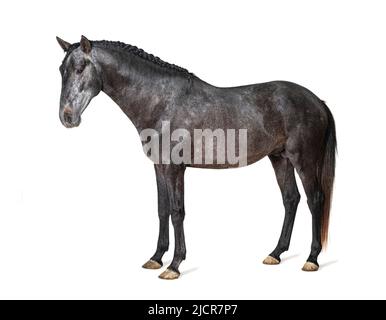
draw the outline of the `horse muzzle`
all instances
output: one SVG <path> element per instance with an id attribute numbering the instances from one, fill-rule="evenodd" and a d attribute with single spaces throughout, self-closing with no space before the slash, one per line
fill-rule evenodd
<path id="1" fill-rule="evenodd" d="M 67 128 L 71 128 L 79 126 L 81 119 L 80 115 L 75 114 L 72 110 L 72 109 L 68 107 L 64 107 L 62 111 L 60 113 L 60 119 L 63 125 Z"/>

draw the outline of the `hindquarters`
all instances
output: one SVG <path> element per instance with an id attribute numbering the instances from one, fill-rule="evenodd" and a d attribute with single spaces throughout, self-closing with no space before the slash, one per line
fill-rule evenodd
<path id="1" fill-rule="evenodd" d="M 314 271 L 318 270 L 317 258 L 323 246 L 327 244 L 330 209 L 335 169 L 336 138 L 334 118 L 325 103 L 305 88 L 289 83 L 283 83 L 281 88 L 275 94 L 276 108 L 280 112 L 286 137 L 283 147 L 279 152 L 271 155 L 271 160 L 275 160 L 274 165 L 278 162 L 274 159 L 283 158 L 291 163 L 299 175 L 307 197 L 307 202 L 312 215 L 312 237 L 311 252 L 302 270 L 309 271 Z M 288 248 L 290 235 L 282 236 L 285 245 L 281 247 L 270 255 L 271 260 L 280 261 L 279 255 Z M 291 224 L 287 223 L 291 228 L 286 229 L 292 230 L 293 219 Z M 294 214 L 288 216 L 294 219 Z M 291 193 L 296 196 L 296 192 Z"/>
<path id="2" fill-rule="evenodd" d="M 336 136 L 334 119 L 327 105 L 315 95 L 308 90 L 300 86 L 292 85 L 294 86 L 288 96 L 289 101 L 292 109 L 293 115 L 288 114 L 284 117 L 287 136 L 284 153 L 290 160 L 299 174 L 305 189 L 313 189 L 312 193 L 319 192 L 322 203 L 320 222 L 321 224 L 321 243 L 326 246 L 328 235 L 328 230 L 330 207 L 335 170 Z"/>

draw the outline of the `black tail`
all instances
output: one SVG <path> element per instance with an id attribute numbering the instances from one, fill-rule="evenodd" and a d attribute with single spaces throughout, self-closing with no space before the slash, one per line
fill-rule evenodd
<path id="1" fill-rule="evenodd" d="M 328 126 L 326 131 L 325 142 L 325 146 L 322 165 L 321 173 L 320 178 L 322 189 L 324 196 L 324 205 L 321 222 L 321 237 L 322 245 L 325 249 L 328 239 L 328 234 L 330 211 L 333 191 L 333 187 L 335 172 L 335 159 L 337 147 L 335 124 L 334 119 L 331 112 L 324 102 L 325 107 L 328 117 Z"/>

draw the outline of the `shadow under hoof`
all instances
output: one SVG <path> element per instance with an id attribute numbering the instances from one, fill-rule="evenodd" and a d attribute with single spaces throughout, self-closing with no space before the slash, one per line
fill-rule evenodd
<path id="1" fill-rule="evenodd" d="M 285 257 L 281 258 L 281 262 L 283 262 L 296 258 L 300 256 L 299 254 L 295 254 Z"/>
<path id="2" fill-rule="evenodd" d="M 275 258 L 271 256 L 269 256 L 265 258 L 263 262 L 263 264 L 268 265 L 277 265 L 281 262 Z"/>
<path id="3" fill-rule="evenodd" d="M 177 272 L 169 269 L 166 269 L 164 272 L 159 275 L 159 278 L 165 280 L 174 280 L 179 278 L 180 274 L 180 273 Z"/>
<path id="4" fill-rule="evenodd" d="M 163 266 L 161 264 L 153 260 L 150 260 L 146 262 L 142 267 L 145 269 L 149 269 L 156 270 L 154 269 L 159 269 Z"/>
<path id="5" fill-rule="evenodd" d="M 332 261 L 331 261 L 324 263 L 320 265 L 320 269 L 323 269 L 332 265 L 338 262 L 338 260 L 334 260 Z"/>
<path id="6" fill-rule="evenodd" d="M 190 273 L 192 273 L 198 270 L 198 267 L 194 267 L 194 268 L 189 269 L 182 272 L 181 275 L 186 275 Z"/>
<path id="7" fill-rule="evenodd" d="M 308 272 L 314 272 L 318 270 L 319 268 L 319 266 L 311 262 L 306 262 L 303 267 L 302 270 Z"/>

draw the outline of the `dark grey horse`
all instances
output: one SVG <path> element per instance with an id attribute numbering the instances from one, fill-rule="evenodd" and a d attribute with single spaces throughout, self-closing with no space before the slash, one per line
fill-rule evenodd
<path id="1" fill-rule="evenodd" d="M 296 212 L 300 197 L 295 179 L 294 168 L 299 175 L 307 197 L 307 202 L 312 215 L 312 237 L 311 252 L 302 270 L 313 271 L 318 270 L 317 258 L 327 240 L 330 206 L 334 177 L 336 144 L 335 127 L 333 117 L 326 104 L 310 91 L 294 83 L 280 81 L 228 88 L 219 88 L 208 84 L 184 69 L 168 63 L 136 47 L 119 42 L 91 41 L 82 36 L 80 43 L 70 44 L 60 38 L 56 38 L 66 53 L 60 69 L 62 77 L 62 88 L 59 113 L 62 124 L 69 128 L 79 126 L 81 115 L 93 97 L 102 91 L 113 99 L 133 123 L 139 132 L 149 128 L 160 133 L 160 139 L 166 140 L 162 127 L 163 122 L 168 121 L 171 131 L 181 128 L 192 135 L 195 129 L 247 130 L 247 136 L 245 164 L 251 164 L 267 156 L 271 160 L 282 195 L 285 211 L 284 222 L 278 245 L 264 261 L 265 264 L 278 264 L 282 253 L 288 250 Z M 192 147 L 190 159 L 179 164 L 164 162 L 155 164 L 158 193 L 158 209 L 160 224 L 158 244 L 155 254 L 143 267 L 150 269 L 161 269 L 163 256 L 169 246 L 169 217 L 171 217 L 175 235 L 175 248 L 174 257 L 169 267 L 159 276 L 164 279 L 179 278 L 179 266 L 186 254 L 183 225 L 185 213 L 184 206 L 184 174 L 186 167 L 221 168 L 235 167 L 234 163 L 217 161 L 219 156 L 214 155 L 212 163 L 194 163 L 193 158 L 197 150 Z"/>

